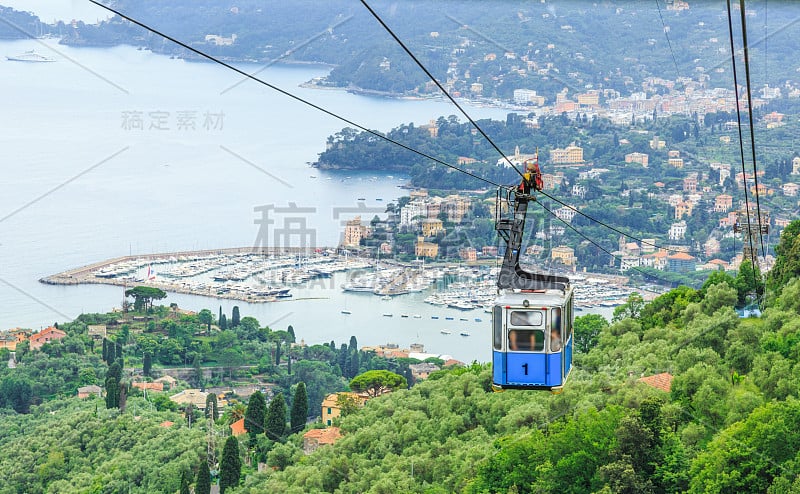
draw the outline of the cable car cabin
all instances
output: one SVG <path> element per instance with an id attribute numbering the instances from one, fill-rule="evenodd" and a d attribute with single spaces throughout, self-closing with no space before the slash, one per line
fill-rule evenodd
<path id="1" fill-rule="evenodd" d="M 571 286 L 563 290 L 554 289 L 540 290 L 509 290 L 499 296 L 493 308 L 493 385 L 504 389 L 559 390 L 565 383 L 571 370 L 573 349 L 573 294 Z"/>

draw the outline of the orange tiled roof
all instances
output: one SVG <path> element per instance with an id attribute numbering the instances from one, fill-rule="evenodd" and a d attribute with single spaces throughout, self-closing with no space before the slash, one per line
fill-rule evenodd
<path id="1" fill-rule="evenodd" d="M 319 445 L 332 444 L 342 437 L 341 430 L 337 427 L 329 427 L 324 429 L 314 429 L 310 430 L 303 435 L 304 439 L 314 439 Z"/>
<path id="2" fill-rule="evenodd" d="M 668 373 L 662 373 L 654 375 L 641 378 L 637 381 L 642 382 L 655 388 L 666 392 L 670 392 L 671 387 L 671 383 L 673 379 L 672 375 Z"/>
<path id="3" fill-rule="evenodd" d="M 174 423 L 174 422 L 169 421 L 165 421 L 160 424 L 161 427 L 168 428 L 175 424 Z"/>
<path id="4" fill-rule="evenodd" d="M 163 391 L 164 387 L 164 382 L 135 382 L 131 384 L 135 388 L 142 389 L 142 390 L 146 389 L 158 391 Z"/>
<path id="5" fill-rule="evenodd" d="M 246 428 L 245 429 L 244 423 L 245 419 L 242 418 L 235 422 L 230 425 L 232 436 L 238 436 L 248 432 Z"/>
<path id="6" fill-rule="evenodd" d="M 682 260 L 693 260 L 696 259 L 692 256 L 688 254 L 683 252 L 680 252 L 673 255 L 669 256 L 669 259 Z"/>
<path id="7" fill-rule="evenodd" d="M 62 338 L 66 336 L 65 332 L 51 326 L 31 336 L 30 339 L 32 341 L 37 341 L 47 336 L 47 335 L 52 334 L 52 338 Z"/>

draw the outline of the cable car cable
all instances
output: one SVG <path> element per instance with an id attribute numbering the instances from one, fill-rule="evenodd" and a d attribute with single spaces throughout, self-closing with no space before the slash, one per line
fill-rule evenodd
<path id="1" fill-rule="evenodd" d="M 334 112 L 263 80 L 213 56 L 191 46 L 114 9 L 95 0 L 88 0 L 92 3 L 121 17 L 198 55 L 220 65 L 308 106 L 370 134 L 430 160 L 465 174 L 496 187 L 505 189 L 509 186 L 504 186 L 427 154 L 361 125 Z"/>
<path id="2" fill-rule="evenodd" d="M 473 126 L 486 140 L 505 160 L 521 177 L 523 173 L 517 169 L 511 161 L 484 131 L 459 104 L 433 75 L 405 44 L 383 20 L 370 6 L 365 0 L 360 0 L 363 5 L 400 46 L 425 73 L 439 89 L 459 110 L 469 121 Z"/>
<path id="3" fill-rule="evenodd" d="M 732 66 L 737 117 L 737 124 L 739 139 L 740 156 L 743 176 L 745 204 L 747 225 L 748 235 L 747 234 L 751 253 L 755 252 L 752 237 L 749 233 L 751 226 L 749 200 L 747 190 L 746 170 L 744 161 L 743 138 L 741 127 L 741 116 L 736 61 L 731 10 L 731 0 L 726 0 L 727 6 L 727 13 Z M 756 266 L 755 260 L 752 255 L 750 261 L 754 274 Z"/>
<path id="4" fill-rule="evenodd" d="M 748 106 L 749 130 L 751 139 L 750 144 L 752 155 L 752 159 L 754 174 L 755 193 L 757 213 L 757 222 L 762 253 L 762 257 L 766 257 L 766 253 L 762 229 L 762 219 L 761 215 L 759 187 L 755 145 L 751 83 L 749 57 L 749 50 L 747 38 L 747 34 L 745 4 L 744 0 L 740 0 L 740 10 L 743 48 Z"/>
<path id="5" fill-rule="evenodd" d="M 600 220 L 594 218 L 582 212 L 578 209 L 571 205 L 567 204 L 553 196 L 543 191 L 539 191 L 539 193 L 548 198 L 571 210 L 593 222 L 597 223 L 602 226 L 619 234 L 639 242 L 643 245 L 647 245 L 652 247 L 670 252 L 684 252 L 681 250 L 675 249 L 655 244 L 633 236 L 619 229 Z"/>
<path id="6" fill-rule="evenodd" d="M 510 164 L 518 174 L 523 175 L 513 164 L 507 156 L 457 102 L 407 46 L 369 5 L 365 0 L 360 0 L 365 7 L 387 32 L 442 92 L 459 110 L 498 153 L 504 159 Z M 676 249 L 672 249 L 647 242 L 592 217 L 542 191 L 539 192 L 545 196 L 572 210 L 591 221 L 599 224 L 617 233 L 646 245 L 672 252 L 681 252 Z"/>
<path id="7" fill-rule="evenodd" d="M 563 223 L 567 227 L 592 244 L 616 260 L 618 257 L 608 250 L 580 231 L 572 225 L 561 218 L 539 201 L 536 202 L 546 211 Z M 630 269 L 638 272 L 646 277 L 654 277 L 666 282 L 668 282 L 668 280 L 655 276 L 651 273 L 648 273 L 635 266 L 631 266 Z"/>
<path id="8" fill-rule="evenodd" d="M 657 6 L 659 17 L 660 18 L 664 34 L 666 38 L 672 58 L 676 71 L 676 76 L 679 76 L 680 73 L 676 59 L 666 25 L 665 25 L 659 0 L 655 0 Z"/>

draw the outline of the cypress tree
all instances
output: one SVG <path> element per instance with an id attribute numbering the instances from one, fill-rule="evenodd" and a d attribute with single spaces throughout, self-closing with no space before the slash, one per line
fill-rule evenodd
<path id="1" fill-rule="evenodd" d="M 221 305 L 220 304 L 219 309 L 218 317 L 217 321 L 220 322 L 222 318 L 223 314 Z"/>
<path id="2" fill-rule="evenodd" d="M 301 431 L 304 427 L 308 416 L 308 400 L 306 388 L 304 382 L 299 382 L 294 393 L 290 415 L 290 422 L 291 432 L 294 433 Z"/>
<path id="3" fill-rule="evenodd" d="M 108 342 L 107 338 L 103 338 L 102 343 L 103 341 L 102 352 L 102 360 L 107 363 L 108 363 Z"/>
<path id="4" fill-rule="evenodd" d="M 220 489 L 220 493 L 224 494 L 225 490 L 230 487 L 236 487 L 239 483 L 242 465 L 239 453 L 239 444 L 236 436 L 229 436 L 226 441 L 223 450 L 220 466 L 220 479 L 219 483 Z"/>
<path id="5" fill-rule="evenodd" d="M 350 364 L 349 373 L 351 378 L 359 374 L 360 364 L 360 355 L 358 350 L 353 350 L 350 360 Z"/>
<path id="6" fill-rule="evenodd" d="M 151 375 L 152 365 L 152 357 L 150 353 L 149 352 L 145 352 L 143 358 L 143 375 L 148 377 Z"/>
<path id="7" fill-rule="evenodd" d="M 106 405 L 108 409 L 118 407 L 120 403 L 120 383 L 122 372 L 121 364 L 116 360 L 108 369 L 105 382 L 106 390 Z"/>
<path id="8" fill-rule="evenodd" d="M 234 306 L 232 310 L 232 314 L 230 327 L 233 328 L 239 326 L 240 322 L 240 311 L 238 306 Z"/>
<path id="9" fill-rule="evenodd" d="M 105 397 L 107 409 L 116 408 L 118 405 L 119 387 L 119 383 L 112 377 L 107 377 L 105 384 L 106 392 L 106 397 Z"/>
<path id="10" fill-rule="evenodd" d="M 343 375 L 347 375 L 348 371 L 347 363 L 348 355 L 348 346 L 343 343 L 339 349 L 338 358 L 338 363 Z"/>
<path id="11" fill-rule="evenodd" d="M 289 325 L 287 329 L 288 334 L 291 336 L 290 341 L 290 343 L 295 343 L 296 341 L 296 337 L 293 326 L 291 325 Z"/>
<path id="12" fill-rule="evenodd" d="M 278 393 L 270 402 L 266 418 L 266 434 L 268 438 L 274 441 L 281 441 L 286 430 L 286 415 L 287 411 L 285 401 L 282 394 Z"/>
<path id="13" fill-rule="evenodd" d="M 195 384 L 199 387 L 203 387 L 203 373 L 201 365 L 200 354 L 196 353 L 193 359 L 192 364 L 195 376 Z"/>
<path id="14" fill-rule="evenodd" d="M 355 336 L 353 336 L 355 335 L 351 336 L 349 344 L 349 350 L 351 351 L 355 350 L 357 351 L 358 350 L 357 345 L 357 340 Z"/>
<path id="15" fill-rule="evenodd" d="M 228 328 L 227 318 L 225 314 L 222 314 L 221 319 L 220 317 L 219 324 L 220 330 L 227 330 Z"/>
<path id="16" fill-rule="evenodd" d="M 210 472 L 207 461 L 203 459 L 198 470 L 196 479 L 195 484 L 195 494 L 210 494 L 211 488 L 211 477 Z"/>
<path id="17" fill-rule="evenodd" d="M 115 349 L 115 362 L 118 358 L 121 362 L 121 365 L 125 364 L 124 363 L 123 350 L 123 346 L 121 342 L 116 342 Z"/>
<path id="18" fill-rule="evenodd" d="M 266 401 L 263 395 L 260 391 L 255 391 L 251 396 L 248 403 L 245 414 L 245 428 L 247 429 L 251 446 L 255 445 L 257 435 L 264 432 L 264 426 L 266 418 Z"/>
<path id="19" fill-rule="evenodd" d="M 275 359 L 275 364 L 276 366 L 280 365 L 281 348 L 281 344 L 280 340 L 276 340 Z"/>
<path id="20" fill-rule="evenodd" d="M 185 469 L 181 474 L 180 490 L 180 494 L 190 494 L 189 484 L 187 476 Z"/>
<path id="21" fill-rule="evenodd" d="M 115 351 L 116 347 L 113 342 L 109 341 L 108 341 L 107 345 L 106 358 L 106 363 L 111 366 L 114 362 L 116 358 Z"/>

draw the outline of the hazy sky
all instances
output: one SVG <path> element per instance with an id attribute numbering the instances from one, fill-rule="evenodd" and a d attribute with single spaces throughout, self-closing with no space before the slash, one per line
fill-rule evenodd
<path id="1" fill-rule="evenodd" d="M 73 20 L 81 20 L 86 23 L 95 23 L 99 20 L 109 17 L 108 12 L 86 0 L 0 0 L 0 5 L 11 7 L 17 10 L 33 12 L 44 22 L 50 23 L 55 20 L 62 20 L 66 22 Z"/>

